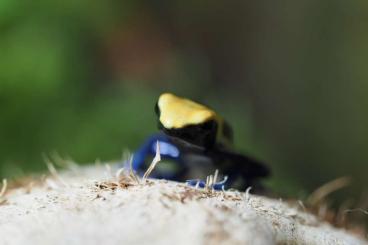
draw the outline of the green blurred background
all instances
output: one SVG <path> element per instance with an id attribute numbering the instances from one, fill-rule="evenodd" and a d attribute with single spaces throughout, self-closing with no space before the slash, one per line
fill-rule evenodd
<path id="1" fill-rule="evenodd" d="M 70 156 L 79 163 L 93 162 L 98 158 L 104 161 L 120 159 L 124 149 L 134 149 L 151 133 L 156 131 L 156 122 L 153 109 L 154 104 L 160 92 L 169 91 L 209 104 L 233 124 L 237 150 L 249 153 L 267 162 L 273 171 L 273 177 L 267 184 L 276 191 L 297 197 L 303 197 L 322 184 L 341 176 L 352 176 L 352 186 L 339 193 L 336 198 L 342 200 L 350 199 L 357 203 L 367 197 L 368 126 L 368 1 L 319 1 L 313 0 L 291 1 L 238 1 L 234 0 L 202 1 L 155 0 L 151 1 L 93 1 L 89 0 L 39 1 L 0 0 L 0 177 L 14 177 L 46 169 L 41 154 L 56 151 L 63 156 Z"/>

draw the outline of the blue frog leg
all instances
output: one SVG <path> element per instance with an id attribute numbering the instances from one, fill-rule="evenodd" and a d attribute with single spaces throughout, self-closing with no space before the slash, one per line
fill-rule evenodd
<path id="1" fill-rule="evenodd" d="M 158 142 L 160 150 L 160 153 L 162 161 L 170 160 L 181 167 L 183 166 L 183 162 L 181 160 L 181 154 L 179 149 L 170 139 L 170 138 L 163 134 L 159 133 L 160 134 L 155 134 L 149 137 L 143 144 L 135 153 L 133 158 L 132 165 L 133 170 L 142 175 L 147 168 L 146 163 L 147 159 L 151 159 L 156 155 L 156 151 L 157 143 Z M 179 173 L 164 171 L 166 172 L 156 170 L 152 172 L 151 176 L 155 178 L 161 178 L 175 180 L 175 178 Z"/>
<path id="2" fill-rule="evenodd" d="M 191 180 L 187 180 L 186 182 L 188 185 L 197 187 L 204 188 L 206 186 L 206 182 L 204 180 L 198 179 L 195 179 Z M 228 176 L 225 176 L 223 180 L 215 183 L 210 187 L 215 190 L 224 190 L 226 186 L 225 186 L 228 179 Z"/>

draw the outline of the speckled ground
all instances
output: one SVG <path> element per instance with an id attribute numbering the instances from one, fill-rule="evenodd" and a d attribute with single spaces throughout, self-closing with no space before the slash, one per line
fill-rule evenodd
<path id="1" fill-rule="evenodd" d="M 367 244 L 366 242 L 342 230 L 334 228 L 311 215 L 302 211 L 301 207 L 289 205 L 281 201 L 240 192 L 214 191 L 192 188 L 180 183 L 154 180 L 136 181 L 123 174 L 118 177 L 106 173 L 106 168 L 93 166 L 85 168 L 78 168 L 45 179 L 44 181 L 9 190 L 0 202 L 0 245 L 17 245 L 22 244 L 37 245 L 50 244 L 61 245 L 86 244 L 90 245 L 99 244 L 176 244 L 298 244 Z"/>

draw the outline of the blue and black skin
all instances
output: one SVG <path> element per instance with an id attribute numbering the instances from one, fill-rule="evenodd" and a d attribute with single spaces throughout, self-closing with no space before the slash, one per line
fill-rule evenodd
<path id="1" fill-rule="evenodd" d="M 155 169 L 151 176 L 160 179 L 166 179 L 178 181 L 186 181 L 189 185 L 204 187 L 205 183 L 204 179 L 206 175 L 213 174 L 213 169 L 218 169 L 223 176 L 227 176 L 224 181 L 219 182 L 212 187 L 215 189 L 222 189 L 232 187 L 236 188 L 240 190 L 244 190 L 250 186 L 257 191 L 263 189 L 259 183 L 259 179 L 269 176 L 270 172 L 266 166 L 254 158 L 229 150 L 220 143 L 216 141 L 216 136 L 219 125 L 216 120 L 209 120 L 203 123 L 192 125 L 188 125 L 182 128 L 168 129 L 158 119 L 158 126 L 161 132 L 153 135 L 147 139 L 141 147 L 135 152 L 132 165 L 133 169 L 139 173 L 143 173 L 150 161 L 156 153 L 156 147 L 158 142 L 160 149 L 160 154 L 163 161 L 167 160 L 176 165 L 175 171 L 162 171 Z M 223 130 L 227 138 L 232 139 L 232 131 L 230 126 L 224 121 Z M 193 179 L 192 173 L 200 168 L 204 169 L 205 175 L 198 179 Z M 160 119 L 160 109 L 156 103 L 155 112 Z"/>

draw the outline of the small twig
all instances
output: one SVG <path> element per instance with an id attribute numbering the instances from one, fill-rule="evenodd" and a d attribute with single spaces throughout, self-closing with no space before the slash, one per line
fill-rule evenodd
<path id="1" fill-rule="evenodd" d="M 2 187 L 0 191 L 0 197 L 1 199 L 4 195 L 7 189 L 7 179 L 3 179 L 2 182 Z"/>
<path id="2" fill-rule="evenodd" d="M 354 209 L 349 209 L 342 211 L 345 213 L 356 212 L 360 212 L 366 215 L 368 215 L 368 210 L 365 210 L 361 208 L 356 208 Z"/>
<path id="3" fill-rule="evenodd" d="M 246 190 L 245 193 L 245 201 L 248 203 L 250 199 L 250 192 L 252 188 L 250 185 Z"/>
<path id="4" fill-rule="evenodd" d="M 134 155 L 132 154 L 129 161 L 129 172 L 130 170 L 129 175 L 131 179 L 132 179 L 138 184 L 140 183 L 139 179 L 135 174 L 133 170 L 133 159 Z"/>
<path id="5" fill-rule="evenodd" d="M 216 168 L 213 180 L 213 183 L 216 184 L 218 176 L 219 170 L 217 169 Z"/>
<path id="6" fill-rule="evenodd" d="M 156 147 L 156 154 L 149 167 L 146 171 L 143 176 L 143 181 L 145 181 L 151 173 L 159 161 L 161 161 L 160 150 L 159 143 L 157 140 Z"/>
<path id="7" fill-rule="evenodd" d="M 322 204 L 324 205 L 320 205 L 318 209 L 318 213 L 317 213 L 319 217 L 325 218 L 327 213 L 328 209 L 326 204 Z"/>
<path id="8" fill-rule="evenodd" d="M 61 157 L 59 153 L 55 151 L 54 151 L 50 154 L 51 158 L 55 164 L 57 166 L 68 169 L 74 170 L 78 169 L 78 165 L 69 157 L 65 158 Z"/>
<path id="9" fill-rule="evenodd" d="M 303 210 L 305 213 L 307 211 L 305 206 L 303 202 L 300 200 L 297 201 L 297 202 L 299 205 Z"/>
<path id="10" fill-rule="evenodd" d="M 115 177 L 117 180 L 118 181 L 119 181 L 122 173 L 123 173 L 124 169 L 125 168 L 122 168 L 118 169 L 118 170 L 115 175 Z"/>
<path id="11" fill-rule="evenodd" d="M 344 226 L 347 224 L 346 221 L 347 213 L 349 213 L 344 211 L 349 210 L 349 207 L 351 207 L 353 203 L 353 201 L 348 199 L 341 204 L 336 212 L 335 217 L 336 215 L 335 220 L 336 220 L 335 222 L 337 225 Z"/>
<path id="12" fill-rule="evenodd" d="M 209 186 L 209 176 L 206 177 L 205 189 L 207 190 Z"/>
<path id="13" fill-rule="evenodd" d="M 350 184 L 350 178 L 348 177 L 343 177 L 336 179 L 327 183 L 323 185 L 317 189 L 307 198 L 307 202 L 312 206 L 314 206 L 321 202 L 323 199 L 331 193 L 346 186 Z"/>
<path id="14" fill-rule="evenodd" d="M 213 181 L 213 177 L 211 174 L 209 177 L 209 188 L 212 188 L 214 182 Z"/>

